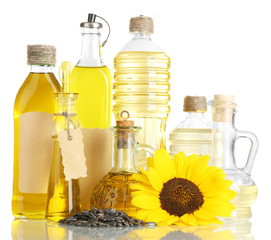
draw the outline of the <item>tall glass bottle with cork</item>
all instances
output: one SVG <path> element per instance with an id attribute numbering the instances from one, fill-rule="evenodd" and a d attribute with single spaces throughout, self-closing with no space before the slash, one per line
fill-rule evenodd
<path id="1" fill-rule="evenodd" d="M 123 109 L 129 110 L 131 119 L 135 121 L 135 125 L 142 127 L 142 131 L 139 134 L 139 143 L 148 144 L 157 149 L 161 147 L 165 147 L 165 132 L 167 119 L 170 109 L 169 104 L 169 77 L 170 60 L 167 55 L 157 44 L 153 42 L 150 36 L 153 34 L 153 21 L 151 17 L 141 16 L 130 19 L 130 31 L 132 38 L 117 55 L 114 61 L 115 73 L 114 78 L 115 82 L 113 86 L 114 93 L 113 98 L 114 103 L 113 110 L 116 120 L 120 120 L 120 114 Z M 145 161 L 147 154 L 140 154 L 138 166 L 145 168 L 148 166 Z"/>
<path id="2" fill-rule="evenodd" d="M 206 97 L 202 96 L 186 96 L 184 99 L 183 111 L 187 113 L 186 119 L 175 128 L 171 132 L 169 136 L 169 149 L 171 156 L 176 154 L 181 151 L 187 155 L 196 154 L 200 156 L 206 155 L 210 155 L 210 164 L 212 161 L 212 128 L 210 123 L 205 118 L 204 114 L 207 110 L 207 104 Z"/>
<path id="3" fill-rule="evenodd" d="M 60 86 L 52 71 L 52 67 L 56 64 L 56 50 L 54 46 L 44 45 L 29 45 L 27 48 L 28 63 L 31 67 L 30 73 L 19 90 L 15 100 L 14 111 L 14 162 L 12 207 L 13 215 L 18 218 L 44 218 L 47 194 L 47 190 L 50 167 L 51 159 L 51 153 L 53 142 L 50 135 L 51 123 L 54 112 L 54 93 L 60 92 Z"/>
<path id="4" fill-rule="evenodd" d="M 82 131 L 84 136 L 85 151 L 87 160 L 87 177 L 80 180 L 81 197 L 82 209 L 89 209 L 91 193 L 94 187 L 101 178 L 109 171 L 112 166 L 111 160 L 112 148 L 111 142 L 112 140 L 112 136 L 111 132 L 108 128 L 111 124 L 111 108 L 112 88 L 111 75 L 107 67 L 103 62 L 101 55 L 101 50 L 108 38 L 110 33 L 110 28 L 108 23 L 102 18 L 94 14 L 88 14 L 88 21 L 80 24 L 82 31 L 82 49 L 80 59 L 72 71 L 71 76 L 71 91 L 79 94 L 79 98 L 77 104 L 77 110 L 78 118 L 83 127 Z M 97 17 L 104 21 L 105 21 L 109 28 L 109 33 L 105 41 L 101 44 L 100 38 L 101 34 L 100 31 L 103 27 L 102 23 L 96 21 Z"/>
<path id="5" fill-rule="evenodd" d="M 234 103 L 234 96 L 230 95 L 215 95 L 212 103 L 213 107 L 214 137 L 214 165 L 223 168 L 227 178 L 233 182 L 232 189 L 237 192 L 237 196 L 231 201 L 235 206 L 235 210 L 233 211 L 230 219 L 224 219 L 226 220 L 231 220 L 237 219 L 239 222 L 241 218 L 251 218 L 251 207 L 257 196 L 257 188 L 254 182 L 250 177 L 253 164 L 258 148 L 258 142 L 257 138 L 253 133 L 245 131 L 240 131 L 236 129 L 234 123 L 236 111 L 236 103 Z M 242 168 L 237 167 L 234 155 L 235 143 L 240 138 L 248 138 L 251 142 L 251 147 L 246 165 Z M 220 142 L 222 140 L 222 146 L 215 144 Z"/>

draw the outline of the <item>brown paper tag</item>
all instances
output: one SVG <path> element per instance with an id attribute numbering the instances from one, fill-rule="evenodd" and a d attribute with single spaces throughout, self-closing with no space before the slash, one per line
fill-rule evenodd
<path id="1" fill-rule="evenodd" d="M 84 148 L 86 159 L 87 159 L 86 163 L 87 167 L 87 177 L 83 178 L 80 178 L 80 193 L 82 208 L 85 209 L 90 209 L 90 201 L 91 195 L 96 184 L 98 184 L 101 179 L 111 170 L 112 166 L 112 132 L 108 129 L 97 129 L 99 128 L 94 129 L 82 128 L 83 138 L 85 149 Z"/>
<path id="2" fill-rule="evenodd" d="M 81 177 L 86 177 L 87 175 L 86 159 L 85 157 L 84 150 L 83 137 L 82 133 L 81 128 L 76 128 L 78 129 L 70 129 L 70 133 L 72 137 L 72 140 L 68 140 L 67 130 L 63 130 L 58 133 L 58 139 L 60 144 L 62 159 L 63 157 L 63 161 L 65 180 L 67 181 L 73 179 L 77 179 Z"/>

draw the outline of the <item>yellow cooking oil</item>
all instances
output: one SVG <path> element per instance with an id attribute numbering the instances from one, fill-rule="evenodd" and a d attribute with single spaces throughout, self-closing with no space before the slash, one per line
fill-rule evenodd
<path id="1" fill-rule="evenodd" d="M 54 113 L 54 101 L 53 94 L 60 91 L 60 85 L 52 72 L 47 73 L 31 72 L 21 87 L 16 97 L 14 108 L 14 162 L 13 185 L 12 210 L 13 214 L 16 218 L 45 218 L 45 210 L 47 194 L 43 189 L 47 189 L 48 179 L 49 173 L 42 178 L 42 183 L 40 178 L 36 179 L 31 179 L 42 186 L 47 185 L 39 191 L 28 192 L 24 191 L 25 186 L 21 186 L 20 181 L 27 176 L 20 176 L 21 172 L 19 166 L 19 120 L 25 113 L 45 113 L 53 115 Z M 31 134 L 31 121 L 29 123 L 29 134 Z M 36 131 L 37 136 L 38 138 L 40 134 Z M 51 121 L 48 122 L 49 126 L 51 126 Z M 30 171 L 27 175 L 31 175 L 31 169 Z M 38 157 L 35 161 L 39 161 Z"/>
<path id="2" fill-rule="evenodd" d="M 62 158 L 61 151 L 59 143 L 57 136 L 53 136 L 54 142 L 52 157 L 51 170 L 51 174 L 49 179 L 48 190 L 47 204 L 46 215 L 46 219 L 54 221 L 58 221 L 72 215 L 81 210 L 80 197 L 79 183 L 79 179 L 72 179 L 68 181 L 65 180 L 64 167 L 62 162 Z"/>
<path id="3" fill-rule="evenodd" d="M 114 93 L 113 98 L 114 103 L 113 110 L 116 120 L 120 120 L 120 114 L 123 110 L 127 110 L 130 115 L 130 119 L 134 121 L 135 125 L 142 127 L 141 131 L 138 138 L 140 143 L 149 145 L 156 149 L 167 146 L 165 145 L 166 136 L 165 131 L 166 127 L 166 123 L 170 109 L 169 103 L 170 97 L 169 91 L 170 89 L 170 83 L 169 85 L 170 75 L 169 71 L 170 65 L 170 60 L 166 53 L 162 52 L 142 51 L 123 51 L 118 53 L 114 60 L 114 65 L 115 71 L 113 89 Z M 146 153 L 140 152 L 139 161 L 138 166 L 142 167 L 146 166 L 146 162 L 144 161 L 148 155 Z"/>
<path id="4" fill-rule="evenodd" d="M 238 219 L 245 218 L 250 218 L 252 217 L 251 208 L 257 197 L 257 187 L 254 183 L 254 185 L 243 185 L 245 186 L 233 184 L 231 188 L 233 190 L 237 192 L 237 196 L 231 201 L 235 208 L 232 212 L 231 217 L 232 218 Z"/>
<path id="5" fill-rule="evenodd" d="M 210 157 L 210 161 L 211 161 L 212 155 L 212 129 L 198 128 L 176 128 L 170 133 L 169 138 L 169 148 L 170 154 L 172 157 L 181 151 L 185 153 L 188 156 L 194 154 L 196 154 L 200 156 L 208 155 Z"/>
<path id="6" fill-rule="evenodd" d="M 134 216 L 138 210 L 136 207 L 131 204 L 132 198 L 132 190 L 129 189 L 131 185 L 136 182 L 132 177 L 131 173 L 125 174 L 113 173 L 109 172 L 108 174 L 103 177 L 99 184 L 97 184 L 92 194 L 90 206 L 92 207 L 96 207 L 100 209 L 110 208 L 111 209 L 115 209 L 118 211 L 123 211 L 130 216 Z"/>
<path id="7" fill-rule="evenodd" d="M 102 128 L 100 129 L 108 128 L 111 124 L 111 83 L 111 75 L 108 68 L 106 66 L 96 67 L 87 67 L 75 66 L 71 74 L 71 91 L 79 94 L 79 98 L 77 102 L 77 110 L 78 118 L 82 126 L 92 129 L 93 128 Z"/>

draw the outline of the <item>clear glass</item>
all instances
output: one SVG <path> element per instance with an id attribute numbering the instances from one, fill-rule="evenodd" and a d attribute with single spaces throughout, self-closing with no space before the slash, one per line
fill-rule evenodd
<path id="1" fill-rule="evenodd" d="M 170 76 L 169 72 L 170 64 L 170 60 L 166 53 L 151 40 L 150 35 L 137 33 L 132 33 L 132 39 L 126 45 L 117 55 L 114 60 L 115 73 L 114 78 L 115 82 L 113 86 L 114 93 L 113 98 L 114 103 L 113 110 L 116 120 L 120 120 L 120 113 L 124 110 L 129 111 L 131 120 L 134 120 L 136 126 L 142 127 L 142 131 L 140 132 L 138 137 L 140 143 L 150 145 L 155 148 L 165 147 L 165 133 L 167 117 L 170 111 L 169 101 L 170 99 L 169 91 L 170 87 L 169 82 Z M 149 156 L 143 152 L 139 154 L 139 166 L 147 170 L 146 158 Z"/>
<path id="2" fill-rule="evenodd" d="M 12 209 L 13 215 L 17 218 L 45 218 L 45 212 L 47 193 L 40 188 L 37 192 L 26 192 L 20 189 L 20 179 L 26 177 L 20 168 L 19 149 L 19 140 L 20 124 L 20 118 L 24 116 L 28 113 L 41 114 L 50 114 L 53 118 L 54 110 L 54 101 L 53 94 L 60 91 L 60 86 L 55 76 L 52 71 L 52 66 L 46 66 L 33 65 L 29 74 L 19 90 L 15 100 L 14 111 L 14 161 L 13 184 Z M 38 182 L 38 186 L 46 186 L 43 188 L 47 189 L 48 177 L 42 178 L 44 179 L 38 178 L 32 180 Z M 38 134 L 32 127 L 30 123 L 29 125 L 23 128 L 31 135 Z M 38 157 L 32 160 L 40 163 L 40 158 Z M 27 176 L 31 175 L 31 170 L 28 170 Z M 48 123 L 48 129 L 51 124 L 50 119 Z M 50 139 L 50 135 L 47 139 L 42 139 L 46 141 Z M 37 137 L 42 138 L 39 134 Z M 51 156 L 47 156 L 49 160 Z M 46 153 L 50 155 L 50 152 Z M 48 164 L 49 167 L 50 162 Z"/>
<path id="3" fill-rule="evenodd" d="M 91 201 L 91 206 L 103 209 L 108 208 L 114 208 L 119 211 L 124 210 L 128 215 L 133 216 L 138 209 L 134 207 L 131 203 L 131 192 L 129 186 L 137 181 L 132 179 L 132 174 L 139 173 L 139 171 L 136 166 L 136 163 L 138 159 L 138 146 L 137 141 L 138 131 L 142 128 L 136 127 L 111 127 L 113 134 L 113 167 L 109 173 L 97 184 L 92 194 Z M 139 145 L 141 151 L 147 151 L 153 155 L 154 151 L 150 146 L 143 146 Z"/>
<path id="4" fill-rule="evenodd" d="M 86 28 L 82 28 L 82 48 L 80 60 L 74 68 L 71 74 L 71 91 L 79 94 L 80 97 L 77 103 L 77 110 L 78 118 L 83 127 L 91 128 L 102 128 L 100 129 L 108 128 L 111 124 L 111 110 L 112 86 L 111 75 L 108 68 L 104 65 L 101 57 L 100 34 L 98 29 Z"/>
<path id="5" fill-rule="evenodd" d="M 169 137 L 169 151 L 171 156 L 175 155 L 181 151 L 187 155 L 196 154 L 200 156 L 206 155 L 210 155 L 210 162 L 212 162 L 212 128 L 210 123 L 206 120 L 203 112 L 188 112 L 186 119 L 170 132 Z"/>
<path id="6" fill-rule="evenodd" d="M 80 194 L 79 179 L 72 179 L 68 181 L 65 180 L 64 169 L 62 161 L 63 161 L 59 144 L 58 137 L 58 132 L 64 130 L 72 129 L 80 128 L 80 124 L 78 120 L 76 115 L 75 102 L 77 98 L 77 94 L 67 93 L 60 93 L 56 95 L 56 101 L 57 99 L 55 116 L 53 121 L 52 130 L 52 135 L 54 142 L 50 175 L 48 187 L 48 193 L 46 209 L 46 218 L 50 220 L 57 221 L 72 215 L 81 210 Z M 68 120 L 67 113 L 69 117 Z"/>
<path id="7" fill-rule="evenodd" d="M 233 182 L 232 189 L 237 192 L 237 195 L 232 201 L 236 208 L 232 213 L 231 218 L 225 220 L 231 220 L 235 218 L 249 218 L 252 216 L 251 211 L 251 205 L 255 202 L 257 195 L 257 188 L 254 182 L 250 177 L 251 171 L 258 147 L 258 142 L 257 138 L 253 133 L 244 131 L 240 131 L 235 128 L 234 121 L 236 112 L 235 111 L 235 104 L 228 102 L 221 102 L 223 103 L 213 105 L 213 110 L 214 114 L 224 114 L 224 112 L 228 111 L 227 114 L 231 112 L 227 109 L 232 109 L 232 119 L 229 119 L 229 121 L 214 121 L 214 165 L 225 170 L 226 178 Z M 251 147 L 248 158 L 247 162 L 244 168 L 237 168 L 234 155 L 235 147 L 235 142 L 240 138 L 248 138 L 251 142 Z"/>

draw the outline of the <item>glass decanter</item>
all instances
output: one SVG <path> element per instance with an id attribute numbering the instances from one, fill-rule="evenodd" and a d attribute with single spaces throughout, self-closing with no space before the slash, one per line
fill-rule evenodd
<path id="1" fill-rule="evenodd" d="M 122 120 L 117 121 L 117 126 L 109 127 L 113 133 L 113 167 L 108 174 L 104 176 L 102 180 L 96 186 L 92 194 L 90 206 L 103 209 L 108 208 L 125 211 L 128 215 L 133 216 L 137 210 L 131 203 L 132 196 L 129 188 L 130 184 L 137 182 L 132 179 L 132 175 L 139 172 L 136 166 L 139 151 L 145 151 L 152 155 L 153 155 L 155 150 L 150 146 L 143 144 L 137 144 L 138 133 L 141 127 L 134 126 L 134 121 L 127 120 L 129 117 L 129 113 L 123 110 L 120 116 Z"/>
<path id="2" fill-rule="evenodd" d="M 234 102 L 234 96 L 230 95 L 214 95 L 214 101 L 210 103 L 213 107 L 214 137 L 214 165 L 225 170 L 226 178 L 233 182 L 231 189 L 237 192 L 237 196 L 232 201 L 236 208 L 232 213 L 230 220 L 237 218 L 249 218 L 252 216 L 251 211 L 251 205 L 255 202 L 257 195 L 257 188 L 254 182 L 250 177 L 251 171 L 258 147 L 258 142 L 257 138 L 253 133 L 245 131 L 240 131 L 235 128 L 234 122 L 236 111 L 236 105 Z M 235 143 L 240 138 L 248 138 L 251 142 L 251 147 L 246 165 L 242 168 L 237 167 L 234 155 Z"/>

